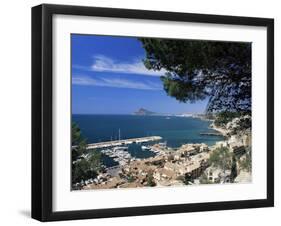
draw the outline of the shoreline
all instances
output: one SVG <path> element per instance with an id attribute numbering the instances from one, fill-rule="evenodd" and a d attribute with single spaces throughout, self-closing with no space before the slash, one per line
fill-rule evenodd
<path id="1" fill-rule="evenodd" d="M 228 135 L 229 131 L 223 128 L 215 126 L 214 123 L 211 123 L 210 126 L 210 128 L 216 131 L 222 135 L 224 137 L 228 137 Z"/>
<path id="2" fill-rule="evenodd" d="M 83 182 L 81 189 L 97 189 L 120 188 L 139 187 L 152 186 L 146 184 L 153 180 L 156 184 L 153 186 L 161 186 L 182 185 L 186 184 L 183 180 L 178 178 L 187 175 L 191 175 L 196 183 L 201 184 L 198 179 L 203 172 L 208 172 L 208 160 L 212 152 L 218 147 L 227 145 L 231 138 L 229 134 L 230 131 L 224 128 L 215 126 L 213 121 L 209 126 L 209 128 L 215 130 L 225 138 L 211 145 L 204 143 L 185 143 L 177 148 L 171 148 L 157 144 L 150 146 L 152 152 L 154 152 L 157 156 L 138 159 L 131 158 L 126 164 L 119 164 L 118 167 L 111 172 L 107 166 L 104 172 L 99 174 L 97 179 Z"/>
<path id="3" fill-rule="evenodd" d="M 171 148 L 157 144 L 150 146 L 152 152 L 157 154 L 153 157 L 138 159 L 132 159 L 126 164 L 120 164 L 114 167 L 106 167 L 105 172 L 99 174 L 98 179 L 94 179 L 92 183 L 85 180 L 85 184 L 81 190 L 96 189 L 123 188 L 136 187 L 143 187 L 147 186 L 147 179 L 149 176 L 153 177 L 156 182 L 156 186 L 185 185 L 184 181 L 177 179 L 186 174 L 190 174 L 197 182 L 193 184 L 200 184 L 198 177 L 208 168 L 208 160 L 213 150 L 217 145 L 217 141 L 214 145 L 208 145 L 205 143 L 186 143 L 177 148 Z M 111 173 L 111 168 L 115 169 Z M 128 181 L 129 176 L 132 181 Z M 149 172 L 152 172 L 151 176 Z M 120 178 L 120 172 L 122 176 Z"/>

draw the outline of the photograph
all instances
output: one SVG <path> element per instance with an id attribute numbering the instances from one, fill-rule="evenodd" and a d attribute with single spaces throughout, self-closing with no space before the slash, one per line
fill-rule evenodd
<path id="1" fill-rule="evenodd" d="M 133 37 L 87 34 L 71 33 L 71 148 L 71 191 L 103 189 L 125 189 L 178 186 L 209 186 L 239 183 L 252 183 L 252 46 L 252 42 L 244 42 L 186 39 L 175 39 L 152 37 Z"/>
<path id="2" fill-rule="evenodd" d="M 32 7 L 32 155 L 31 212 L 32 218 L 42 221 L 53 221 L 137 216 L 270 207 L 274 206 L 274 18 L 212 14 L 182 12 L 125 8 L 115 8 L 68 5 L 42 4 Z"/>

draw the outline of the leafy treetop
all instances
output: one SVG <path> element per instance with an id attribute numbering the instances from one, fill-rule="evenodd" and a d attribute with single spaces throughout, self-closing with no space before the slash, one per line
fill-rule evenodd
<path id="1" fill-rule="evenodd" d="M 171 96 L 182 102 L 201 100 L 208 98 L 209 102 L 207 108 L 207 112 L 222 111 L 228 110 L 231 111 L 250 111 L 251 107 L 251 43 L 226 42 L 210 41 L 178 40 L 147 38 L 140 38 L 146 53 L 146 57 L 143 62 L 148 69 L 157 70 L 165 69 L 166 73 L 161 77 L 164 86 L 164 90 Z"/>

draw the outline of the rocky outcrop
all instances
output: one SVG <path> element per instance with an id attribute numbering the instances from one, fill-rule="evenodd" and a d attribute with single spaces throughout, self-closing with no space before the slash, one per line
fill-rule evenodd
<path id="1" fill-rule="evenodd" d="M 134 111 L 134 115 L 139 115 L 143 116 L 150 115 L 156 115 L 156 113 L 145 109 L 143 108 L 141 108 L 135 112 Z"/>
<path id="2" fill-rule="evenodd" d="M 251 116 L 247 115 L 245 115 L 234 119 L 226 124 L 226 125 L 220 127 L 216 126 L 213 122 L 210 126 L 211 128 L 217 131 L 227 138 L 226 142 L 227 146 L 231 147 L 247 146 L 251 146 Z"/>

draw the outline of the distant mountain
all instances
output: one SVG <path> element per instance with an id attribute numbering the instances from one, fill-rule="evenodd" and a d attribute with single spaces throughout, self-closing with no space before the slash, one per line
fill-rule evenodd
<path id="1" fill-rule="evenodd" d="M 134 115 L 143 115 L 141 116 L 150 115 L 155 115 L 158 113 L 152 112 L 143 108 L 141 108 L 139 109 L 135 112 L 134 111 Z"/>

